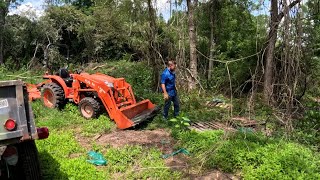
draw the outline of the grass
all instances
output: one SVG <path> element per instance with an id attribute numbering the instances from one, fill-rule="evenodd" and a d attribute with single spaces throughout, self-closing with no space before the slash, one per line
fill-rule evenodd
<path id="1" fill-rule="evenodd" d="M 48 139 L 40 141 L 37 141 L 37 146 L 39 151 L 40 159 L 41 166 L 44 179 L 84 179 L 82 178 L 106 179 L 109 175 L 102 171 L 98 171 L 95 167 L 87 163 L 86 162 L 86 153 L 85 149 L 78 144 L 74 137 L 73 133 L 69 131 L 57 131 L 51 129 L 50 135 Z M 79 154 L 79 157 L 72 158 L 72 154 Z"/>
<path id="2" fill-rule="evenodd" d="M 120 174 L 123 178 L 136 179 L 147 179 L 151 177 L 158 179 L 166 179 L 169 177 L 177 180 L 182 175 L 178 172 L 173 172 L 165 165 L 164 161 L 161 157 L 161 153 L 158 149 L 150 148 L 144 148 L 140 146 L 127 146 L 123 148 L 113 148 L 106 145 L 105 147 L 96 145 L 94 141 L 89 145 L 93 151 L 105 152 L 104 156 L 108 161 L 107 166 L 98 168 L 86 162 L 87 157 L 86 154 L 89 150 L 79 144 L 75 137 L 78 133 L 84 138 L 89 138 L 95 135 L 110 132 L 115 128 L 115 124 L 108 118 L 104 115 L 95 120 L 87 120 L 81 117 L 75 105 L 69 104 L 63 110 L 49 109 L 42 106 L 41 102 L 37 101 L 32 104 L 34 113 L 36 117 L 37 126 L 47 126 L 50 130 L 50 134 L 49 138 L 45 140 L 37 141 L 43 173 L 45 179 L 109 179 Z M 154 166 L 155 168 L 147 169 Z"/>
<path id="3" fill-rule="evenodd" d="M 266 138 L 265 136 L 258 134 L 246 134 L 238 133 L 232 134 L 226 137 L 222 131 L 210 131 L 202 133 L 197 133 L 193 131 L 181 133 L 176 133 L 176 138 L 180 141 L 180 145 L 182 145 L 198 156 L 193 160 L 203 165 L 207 169 L 219 168 L 225 172 L 237 173 L 245 179 L 320 179 L 320 154 L 311 150 L 308 147 L 281 139 Z"/>

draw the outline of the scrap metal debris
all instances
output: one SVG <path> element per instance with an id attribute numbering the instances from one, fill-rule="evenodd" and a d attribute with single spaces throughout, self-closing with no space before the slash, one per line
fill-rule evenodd
<path id="1" fill-rule="evenodd" d="M 207 121 L 209 122 L 196 122 L 192 123 L 190 127 L 188 127 L 192 130 L 200 131 L 211 130 L 221 129 L 227 131 L 235 132 L 236 130 L 235 128 L 228 126 L 225 124 L 218 122 L 211 122 Z"/>
<path id="2" fill-rule="evenodd" d="M 191 125 L 189 128 L 189 129 L 199 131 L 211 130 L 215 130 L 220 129 L 225 131 L 234 132 L 238 131 L 245 132 L 252 132 L 259 131 L 266 128 L 266 122 L 260 122 L 253 120 L 248 119 L 243 117 L 234 117 L 227 123 L 215 122 L 211 121 L 203 122 L 197 122 L 191 123 Z"/>
<path id="3" fill-rule="evenodd" d="M 232 104 L 226 103 L 224 100 L 216 98 L 211 101 L 207 101 L 205 104 L 206 107 L 217 107 L 225 109 L 228 109 L 232 107 Z"/>

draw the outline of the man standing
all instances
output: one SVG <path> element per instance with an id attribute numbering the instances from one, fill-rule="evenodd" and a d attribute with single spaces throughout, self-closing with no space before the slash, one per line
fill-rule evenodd
<path id="1" fill-rule="evenodd" d="M 172 101 L 174 105 L 174 117 L 178 116 L 179 114 L 179 100 L 175 83 L 176 75 L 175 76 L 176 62 L 173 60 L 169 60 L 167 63 L 167 67 L 163 72 L 161 76 L 161 87 L 164 97 L 165 103 L 164 107 L 163 116 L 165 119 L 168 119 L 168 114 L 171 104 Z"/>

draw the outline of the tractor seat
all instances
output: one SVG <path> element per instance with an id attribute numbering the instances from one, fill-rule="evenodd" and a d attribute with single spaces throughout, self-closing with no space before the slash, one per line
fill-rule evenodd
<path id="1" fill-rule="evenodd" d="M 64 79 L 67 78 L 71 77 L 70 76 L 70 75 L 67 69 L 60 69 L 59 72 L 59 76 Z"/>
<path id="2" fill-rule="evenodd" d="M 67 69 L 60 69 L 59 71 L 59 75 L 65 82 L 68 87 L 72 87 L 73 78 L 71 77 Z"/>

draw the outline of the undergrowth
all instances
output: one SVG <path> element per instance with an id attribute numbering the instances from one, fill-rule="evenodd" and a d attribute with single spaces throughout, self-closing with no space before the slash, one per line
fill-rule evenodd
<path id="1" fill-rule="evenodd" d="M 86 162 L 86 153 L 85 149 L 81 147 L 75 139 L 73 133 L 69 131 L 58 131 L 51 129 L 49 138 L 41 141 L 37 141 L 37 145 L 40 157 L 40 160 L 43 178 L 46 179 L 105 179 L 109 176 L 105 172 L 99 171 L 93 166 L 87 163 Z M 73 157 L 74 154 L 79 156 Z"/>
<path id="2" fill-rule="evenodd" d="M 89 138 L 95 135 L 107 133 L 115 129 L 115 124 L 103 114 L 98 119 L 88 120 L 81 117 L 77 107 L 72 104 L 67 104 L 65 108 L 61 110 L 51 109 L 45 108 L 40 101 L 32 103 L 33 109 L 36 119 L 37 126 L 47 126 L 50 130 L 50 135 L 48 139 L 37 141 L 37 145 L 39 152 L 42 171 L 44 179 L 95 179 L 99 180 L 120 178 L 118 177 L 133 179 L 148 179 L 152 178 L 159 179 L 166 179 L 169 177 L 172 179 L 180 179 L 182 173 L 176 172 L 172 172 L 165 164 L 162 158 L 160 150 L 152 148 L 147 150 L 141 146 L 128 146 L 120 148 L 113 148 L 107 145 L 104 146 L 98 145 L 93 141 L 89 145 L 92 149 L 87 149 L 79 144 L 75 138 L 79 133 L 83 138 L 87 137 Z M 107 166 L 98 168 L 86 162 L 87 158 L 86 153 L 90 150 L 94 150 L 100 152 L 105 152 L 104 156 L 108 162 Z"/>
<path id="3" fill-rule="evenodd" d="M 306 105 L 306 110 L 303 115 L 303 118 L 295 120 L 294 123 L 295 130 L 292 136 L 292 140 L 296 141 L 303 144 L 307 145 L 318 151 L 320 151 L 320 113 L 319 109 L 320 109 L 319 103 L 315 102 L 313 101 L 315 100 L 307 100 L 309 101 L 305 103 Z"/>
<path id="4" fill-rule="evenodd" d="M 266 138 L 265 136 L 257 134 L 244 134 L 240 133 L 232 134 L 227 137 L 225 137 L 221 131 L 211 131 L 200 133 L 192 131 L 187 132 L 175 134 L 175 136 L 179 141 L 179 145 L 185 147 L 192 153 L 197 154 L 197 158 L 193 160 L 199 164 L 204 164 L 206 170 L 207 169 L 218 168 L 225 172 L 237 173 L 240 172 L 239 175 L 245 179 L 320 179 L 320 157 L 319 153 L 314 152 L 305 146 L 279 139 Z"/>

